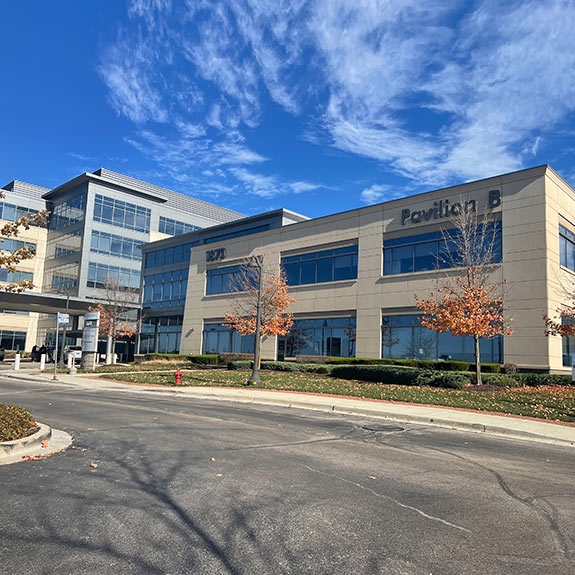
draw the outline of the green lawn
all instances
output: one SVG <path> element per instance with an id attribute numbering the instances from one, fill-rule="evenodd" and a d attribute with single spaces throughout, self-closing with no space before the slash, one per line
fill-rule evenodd
<path id="1" fill-rule="evenodd" d="M 556 421 L 575 422 L 575 386 L 552 386 L 478 390 L 472 387 L 460 390 L 367 383 L 355 381 L 340 380 L 323 375 L 266 371 L 261 371 L 261 378 L 264 389 L 293 391 L 377 399 L 400 402 L 424 404 L 526 416 Z M 218 386 L 223 387 L 242 387 L 246 382 L 250 372 L 246 371 L 212 370 L 183 370 L 183 385 L 202 387 Z M 106 378 L 127 382 L 166 385 L 173 385 L 173 370 L 161 373 L 134 372 L 101 375 Z"/>

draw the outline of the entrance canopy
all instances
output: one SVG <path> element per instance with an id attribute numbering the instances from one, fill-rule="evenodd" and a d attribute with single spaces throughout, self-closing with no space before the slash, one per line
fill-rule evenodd
<path id="1" fill-rule="evenodd" d="M 4 292 L 0 292 L 0 309 L 4 309 L 12 311 L 23 311 L 52 314 L 59 312 L 65 312 L 75 316 L 83 315 L 89 310 L 89 306 L 95 305 L 97 301 L 58 294 L 52 294 L 36 292 L 10 293 Z"/>

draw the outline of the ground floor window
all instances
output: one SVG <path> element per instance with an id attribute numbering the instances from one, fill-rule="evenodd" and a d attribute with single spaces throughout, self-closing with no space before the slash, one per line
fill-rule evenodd
<path id="1" fill-rule="evenodd" d="M 150 317 L 145 319 L 142 323 L 140 339 L 140 348 L 139 352 L 142 354 L 151 353 L 179 353 L 180 344 L 183 319 L 182 315 L 174 316 Z"/>
<path id="2" fill-rule="evenodd" d="M 403 359 L 451 359 L 461 361 L 474 361 L 474 339 L 470 336 L 453 336 L 449 333 L 440 333 L 422 327 L 420 323 L 421 315 L 404 315 L 400 316 L 384 316 L 382 324 L 382 358 Z M 489 339 L 480 338 L 480 354 L 482 362 L 493 363 L 503 363 L 503 336 L 497 336 Z"/>
<path id="3" fill-rule="evenodd" d="M 290 332 L 278 342 L 278 347 L 286 357 L 294 357 L 300 355 L 309 355 L 343 357 L 355 357 L 356 329 L 356 318 L 352 317 L 342 318 L 305 319 L 294 320 Z"/>
<path id="4" fill-rule="evenodd" d="M 0 348 L 7 350 L 18 350 L 22 351 L 25 349 L 26 337 L 26 332 L 4 330 L 0 330 Z"/>
<path id="5" fill-rule="evenodd" d="M 225 353 L 254 353 L 254 335 L 243 336 L 221 324 L 217 323 L 205 323 L 203 333 L 203 344 L 202 353 L 206 354 Z"/>
<path id="6" fill-rule="evenodd" d="M 575 337 L 570 336 L 568 337 L 562 337 L 562 362 L 563 366 L 572 366 L 575 362 Z"/>

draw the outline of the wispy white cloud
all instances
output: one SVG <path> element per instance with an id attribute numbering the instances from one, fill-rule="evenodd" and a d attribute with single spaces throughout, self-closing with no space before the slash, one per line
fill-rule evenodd
<path id="1" fill-rule="evenodd" d="M 300 139 L 378 162 L 383 170 L 404 177 L 405 187 L 443 185 L 517 169 L 543 153 L 564 119 L 575 111 L 575 67 L 571 61 L 575 48 L 575 4 L 571 1 L 476 0 L 464 6 L 455 0 L 361 0 L 351 3 L 347 0 L 185 0 L 132 0 L 128 11 L 135 28 L 120 31 L 117 42 L 104 53 L 99 71 L 108 87 L 113 108 L 138 126 L 130 142 L 177 178 L 192 172 L 234 194 L 240 188 L 262 197 L 315 191 L 317 184 L 254 173 L 253 166 L 273 163 L 274 158 L 253 133 L 270 122 L 270 106 L 276 106 L 291 116 L 306 120 Z M 380 181 L 362 191 L 362 201 L 373 202 L 386 191 Z"/>
<path id="2" fill-rule="evenodd" d="M 388 194 L 392 187 L 385 185 L 377 185 L 377 184 L 364 189 L 361 193 L 361 198 L 364 203 L 369 204 L 374 204 L 382 202 L 388 199 Z"/>

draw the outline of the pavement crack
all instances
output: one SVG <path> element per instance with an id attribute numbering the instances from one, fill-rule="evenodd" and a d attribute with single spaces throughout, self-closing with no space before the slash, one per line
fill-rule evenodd
<path id="1" fill-rule="evenodd" d="M 436 449 L 433 450 L 448 455 L 484 470 L 494 476 L 501 489 L 507 496 L 521 504 L 526 506 L 533 510 L 547 522 L 557 549 L 564 557 L 568 557 L 571 552 L 571 546 L 569 540 L 564 534 L 558 521 L 556 509 L 543 497 L 532 496 L 530 497 L 522 497 L 515 493 L 503 476 L 498 472 L 490 467 L 480 464 L 465 457 L 445 450 Z M 551 511 L 547 510 L 540 502 L 550 507 Z"/>
<path id="2" fill-rule="evenodd" d="M 420 509 L 403 503 L 389 496 L 379 493 L 373 489 L 356 482 L 349 480 L 340 476 L 321 471 L 307 466 L 303 467 L 312 472 L 323 475 L 353 486 L 370 493 L 376 497 L 387 500 L 404 509 L 410 510 L 429 520 L 437 522 L 449 527 L 468 533 L 472 533 L 471 531 L 461 526 L 457 525 L 439 517 L 433 516 L 426 513 Z"/>

